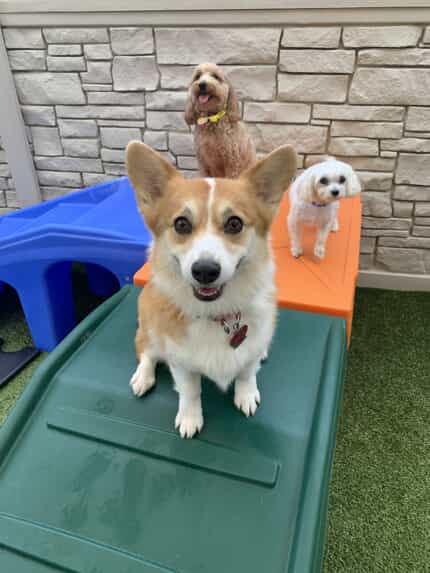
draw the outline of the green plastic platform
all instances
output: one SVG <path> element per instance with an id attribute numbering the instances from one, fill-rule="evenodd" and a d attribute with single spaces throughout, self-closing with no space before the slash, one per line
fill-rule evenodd
<path id="1" fill-rule="evenodd" d="M 320 571 L 322 564 L 329 481 L 345 364 L 345 322 L 332 317 L 281 310 L 274 344 L 258 378 L 263 401 L 254 418 L 247 419 L 234 408 L 231 392 L 225 396 L 212 383 L 204 383 L 203 404 L 206 425 L 198 439 L 182 440 L 173 428 L 178 399 L 166 369 L 159 368 L 157 387 L 146 397 L 136 400 L 127 384 L 136 366 L 133 343 L 136 325 L 137 287 L 125 287 L 82 322 L 41 365 L 0 433 L 0 571 L 7 573 L 50 573 L 54 571 L 84 573 L 307 573 Z"/>

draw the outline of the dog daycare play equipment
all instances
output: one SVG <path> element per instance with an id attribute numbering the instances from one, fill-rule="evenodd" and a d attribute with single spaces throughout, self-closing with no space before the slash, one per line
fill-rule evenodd
<path id="1" fill-rule="evenodd" d="M 344 372 L 346 349 L 345 322 L 339 318 L 282 309 L 269 358 L 258 375 L 263 400 L 254 418 L 247 419 L 234 407 L 232 393 L 223 394 L 211 383 L 203 382 L 203 405 L 207 422 L 200 436 L 192 440 L 182 440 L 172 427 L 178 399 L 167 369 L 159 367 L 157 388 L 142 399 L 136 399 L 127 384 L 136 366 L 134 343 L 138 287 L 126 286 L 97 309 L 79 325 L 42 364 L 0 432 L 0 567 L 2 571 L 42 573 L 55 570 L 80 572 L 175 573 L 263 572 L 318 573 L 322 563 L 329 480 Z"/>
<path id="2" fill-rule="evenodd" d="M 272 245 L 276 261 L 276 278 L 278 303 L 280 307 L 341 317 L 346 321 L 348 342 L 351 334 L 355 292 L 359 263 L 361 215 L 361 200 L 359 195 L 340 201 L 339 216 L 339 231 L 330 234 L 327 246 L 327 254 L 322 261 L 314 257 L 313 248 L 315 229 L 305 227 L 303 237 L 303 255 L 297 259 L 291 256 L 286 222 L 289 206 L 288 194 L 286 193 L 272 228 Z M 148 262 L 135 274 L 134 283 L 143 287 L 150 278 L 150 266 Z"/>
<path id="3" fill-rule="evenodd" d="M 53 349 L 75 325 L 75 321 L 70 272 L 73 260 L 86 263 L 90 286 L 96 294 L 109 295 L 119 287 L 132 282 L 134 273 L 145 261 L 147 248 L 152 240 L 137 210 L 133 191 L 126 177 L 112 181 L 97 185 L 75 193 L 15 212 L 0 218 L 0 281 L 11 285 L 18 293 L 35 346 L 39 349 L 49 351 Z"/>

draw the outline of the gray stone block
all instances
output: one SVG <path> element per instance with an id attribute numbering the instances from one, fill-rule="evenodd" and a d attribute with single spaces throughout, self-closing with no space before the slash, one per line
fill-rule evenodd
<path id="1" fill-rule="evenodd" d="M 358 65 L 369 66 L 411 66 L 430 66 L 430 52 L 428 49 L 410 48 L 397 50 L 387 49 L 382 49 L 360 50 L 358 57 Z"/>
<path id="2" fill-rule="evenodd" d="M 104 162 L 103 166 L 104 166 L 105 173 L 109 175 L 120 176 L 127 175 L 127 170 L 125 165 L 121 163 L 110 163 Z"/>
<path id="3" fill-rule="evenodd" d="M 404 185 L 396 185 L 394 191 L 394 199 L 402 200 L 419 201 L 430 201 L 430 187 L 423 187 Z"/>
<path id="4" fill-rule="evenodd" d="M 196 158 L 192 156 L 178 156 L 177 159 L 177 163 L 178 167 L 182 169 L 193 170 L 198 170 L 199 166 L 198 162 Z"/>
<path id="5" fill-rule="evenodd" d="M 395 180 L 397 184 L 405 184 L 430 186 L 430 154 L 406 154 L 400 153 L 399 156 Z"/>
<path id="6" fill-rule="evenodd" d="M 340 74 L 349 74 L 353 72 L 355 63 L 355 52 L 352 50 L 317 50 L 313 49 L 299 50 L 288 49 L 290 50 L 280 50 L 280 56 L 279 67 L 280 71 L 296 73 L 314 73 L 323 74 L 327 73 Z"/>
<path id="7" fill-rule="evenodd" d="M 87 61 L 87 72 L 81 72 L 81 78 L 82 82 L 88 83 L 103 84 L 112 84 L 111 62 L 95 61 Z"/>
<path id="8" fill-rule="evenodd" d="M 406 129 L 413 131 L 430 131 L 430 107 L 410 107 L 408 113 L 406 124 Z"/>
<path id="9" fill-rule="evenodd" d="M 278 95 L 280 100 L 311 102 L 344 102 L 347 94 L 348 80 L 348 76 L 344 75 L 312 74 L 278 74 Z"/>
<path id="10" fill-rule="evenodd" d="M 330 139 L 328 151 L 334 155 L 347 156 L 378 156 L 378 141 L 364 138 L 346 137 L 343 138 L 339 137 Z"/>
<path id="11" fill-rule="evenodd" d="M 148 129 L 156 130 L 189 131 L 189 129 L 186 123 L 182 112 L 172 111 L 148 111 L 146 119 Z"/>
<path id="12" fill-rule="evenodd" d="M 85 120 L 69 120 L 59 119 L 59 125 L 60 133 L 63 138 L 79 138 L 98 137 L 98 130 L 97 125 L 95 121 L 91 119 Z"/>
<path id="13" fill-rule="evenodd" d="M 85 187 L 89 187 L 94 185 L 112 180 L 116 178 L 114 175 L 101 174 L 95 173 L 83 173 L 84 188 Z"/>
<path id="14" fill-rule="evenodd" d="M 85 103 L 85 96 L 82 90 L 78 74 L 74 73 L 62 73 L 40 72 L 31 73 L 23 72 L 17 72 L 14 77 L 19 99 L 22 104 L 49 105 L 76 105 Z"/>
<path id="15" fill-rule="evenodd" d="M 391 272 L 423 274 L 426 272 L 426 268 L 424 258 L 425 251 L 421 250 L 384 247 L 377 247 L 376 260 L 379 267 Z"/>
<path id="16" fill-rule="evenodd" d="M 277 147 L 286 143 L 292 144 L 298 153 L 320 153 L 325 151 L 327 132 L 327 127 L 318 126 L 300 125 L 301 126 L 276 124 L 252 124 L 248 126 L 258 151 L 263 152 L 269 152 Z"/>
<path id="17" fill-rule="evenodd" d="M 47 62 L 48 70 L 56 72 L 65 72 L 82 71 L 86 70 L 86 63 L 83 57 L 79 56 L 47 56 Z"/>
<path id="18" fill-rule="evenodd" d="M 82 87 L 85 92 L 97 91 L 98 92 L 104 91 L 111 92 L 113 89 L 113 84 L 94 84 L 82 83 Z"/>
<path id="19" fill-rule="evenodd" d="M 37 172 L 40 185 L 46 186 L 69 187 L 80 187 L 82 183 L 81 173 L 69 172 L 47 171 L 39 171 Z"/>
<path id="20" fill-rule="evenodd" d="M 96 158 L 100 156 L 99 143 L 98 139 L 76 138 L 74 139 L 63 139 L 63 146 L 65 155 L 73 157 Z"/>
<path id="21" fill-rule="evenodd" d="M 146 109 L 151 110 L 161 110 L 184 111 L 188 95 L 187 92 L 175 91 L 158 91 L 156 92 L 146 94 Z"/>
<path id="22" fill-rule="evenodd" d="M 244 98 L 248 100 L 254 100 L 261 101 L 274 99 L 276 94 L 276 66 L 256 66 L 224 67 L 227 78 L 233 86 L 239 98 Z"/>
<path id="23" fill-rule="evenodd" d="M 145 118 L 145 111 L 143 106 L 66 106 L 56 105 L 56 112 L 58 117 L 72 119 L 77 118 L 111 120 L 131 120 L 136 121 Z"/>
<path id="24" fill-rule="evenodd" d="M 394 139 L 402 137 L 403 129 L 403 124 L 401 123 L 388 122 L 384 123 L 380 122 L 350 121 L 333 121 L 331 127 L 331 134 L 333 137 L 344 136 L 373 138 L 389 138 Z"/>
<path id="25" fill-rule="evenodd" d="M 276 63 L 277 59 L 280 34 L 280 30 L 275 28 L 231 28 L 227 29 L 217 28 L 160 28 L 155 30 L 157 50 L 157 59 L 160 64 L 198 64 L 205 61 L 211 61 L 221 64 L 271 64 Z"/>
<path id="26" fill-rule="evenodd" d="M 82 46 L 78 44 L 50 44 L 48 47 L 48 56 L 82 56 Z"/>
<path id="27" fill-rule="evenodd" d="M 112 58 L 112 54 L 110 44 L 85 44 L 84 47 L 84 51 L 85 57 L 89 60 L 109 60 Z"/>
<path id="28" fill-rule="evenodd" d="M 113 66 L 112 70 L 114 86 L 115 91 L 127 91 L 156 90 L 159 82 L 159 73 L 156 65 L 154 56 L 115 56 L 113 60 Z"/>
<path id="29" fill-rule="evenodd" d="M 296 48 L 334 48 L 338 47 L 340 38 L 341 31 L 341 27 L 313 27 L 308 26 L 304 27 L 288 27 L 284 28 L 281 43 L 281 47 Z"/>
<path id="30" fill-rule="evenodd" d="M 374 104 L 417 105 L 428 105 L 429 101 L 428 95 L 430 91 L 430 69 L 408 68 L 358 68 L 354 74 L 351 86 L 349 99 L 351 103 Z"/>
<path id="31" fill-rule="evenodd" d="M 34 126 L 31 129 L 34 151 L 36 155 L 54 156 L 58 156 L 63 154 L 62 147 L 57 127 L 38 127 Z"/>
<path id="32" fill-rule="evenodd" d="M 422 28 L 418 26 L 362 26 L 358 27 L 345 27 L 343 31 L 343 43 L 345 47 L 402 47 L 415 46 L 422 32 Z"/>
<path id="33" fill-rule="evenodd" d="M 365 254 L 372 254 L 374 251 L 376 243 L 376 238 L 368 237 L 362 237 L 360 243 L 360 253 Z"/>
<path id="34" fill-rule="evenodd" d="M 30 70 L 35 71 L 46 70 L 45 50 L 10 50 L 8 53 L 9 63 L 12 70 L 17 71 Z"/>
<path id="35" fill-rule="evenodd" d="M 363 215 L 367 216 L 382 217 L 392 217 L 392 208 L 390 196 L 388 193 L 372 192 L 366 192 L 368 191 L 362 193 L 362 209 Z"/>
<path id="36" fill-rule="evenodd" d="M 54 109 L 54 107 L 44 106 L 21 106 L 21 110 L 23 114 L 24 120 L 27 125 L 52 126 L 56 126 L 56 119 Z"/>
<path id="37" fill-rule="evenodd" d="M 245 121 L 256 122 L 281 123 L 306 123 L 310 120 L 311 106 L 307 104 L 293 103 L 267 102 L 262 103 L 250 102 L 246 102 L 244 109 L 244 117 Z"/>
<path id="38" fill-rule="evenodd" d="M 117 55 L 143 55 L 152 54 L 154 50 L 153 33 L 151 28 L 122 27 L 124 28 L 111 28 L 112 51 Z"/>
<path id="39" fill-rule="evenodd" d="M 33 49 L 44 48 L 45 45 L 40 28 L 31 28 L 21 27 L 19 28 L 7 27 L 3 29 L 4 40 L 5 44 L 8 49 Z"/>
<path id="40" fill-rule="evenodd" d="M 124 163 L 125 161 L 125 149 L 114 149 L 116 150 L 110 149 L 102 148 L 101 153 L 102 160 L 105 162 L 116 163 Z"/>
<path id="41" fill-rule="evenodd" d="M 393 174 L 390 172 L 386 173 L 384 172 L 380 172 L 360 171 L 358 175 L 364 189 L 378 191 L 386 191 L 391 189 L 393 180 Z"/>
<path id="42" fill-rule="evenodd" d="M 125 93 L 121 92 L 105 91 L 107 92 L 89 92 L 87 97 L 89 104 L 104 105 L 145 105 L 145 94 L 141 92 Z"/>
<path id="43" fill-rule="evenodd" d="M 144 134 L 144 142 L 148 145 L 154 149 L 159 150 L 168 150 L 167 137 L 167 132 L 161 132 L 146 130 Z M 184 135 L 182 134 L 178 134 L 172 133 L 171 135 Z"/>
<path id="44" fill-rule="evenodd" d="M 96 43 L 109 43 L 109 38 L 108 33 L 106 28 L 44 28 L 43 32 L 47 42 L 54 44 L 71 44 L 75 43 L 79 44 Z"/>
<path id="45" fill-rule="evenodd" d="M 414 204 L 413 202 L 403 201 L 393 201 L 393 216 L 396 217 L 402 218 L 403 217 L 410 218 L 412 215 Z"/>
<path id="46" fill-rule="evenodd" d="M 387 150 L 404 152 L 423 153 L 430 153 L 430 139 L 411 138 L 403 137 L 402 139 L 388 140 L 383 140 L 379 143 L 382 151 Z"/>
<path id="47" fill-rule="evenodd" d="M 313 117 L 340 120 L 375 121 L 402 121 L 406 110 L 402 107 L 392 106 L 363 106 L 353 105 L 315 104 L 313 107 Z"/>
<path id="48" fill-rule="evenodd" d="M 194 137 L 192 133 L 169 133 L 169 149 L 176 155 L 187 155 L 192 156 L 195 154 L 194 145 Z M 146 139 L 146 132 L 145 137 Z"/>
<path id="49" fill-rule="evenodd" d="M 103 167 L 101 161 L 98 159 L 63 157 L 36 157 L 34 158 L 37 169 L 53 171 L 60 171 L 95 172 L 93 173 L 103 172 Z"/>
<path id="50" fill-rule="evenodd" d="M 161 77 L 161 89 L 170 89 L 174 90 L 181 89 L 187 89 L 190 83 L 193 74 L 194 66 L 169 65 L 159 66 L 159 69 Z"/>
<path id="51" fill-rule="evenodd" d="M 415 215 L 417 216 L 426 217 L 430 217 L 430 202 L 425 202 L 427 203 L 417 203 L 415 207 Z"/>
<path id="52" fill-rule="evenodd" d="M 101 138 L 102 146 L 116 149 L 120 149 L 124 150 L 126 146 L 130 141 L 135 140 L 141 140 L 141 134 L 140 129 L 136 128 L 122 128 L 100 127 Z M 104 159 L 107 161 L 113 161 L 110 159 Z"/>

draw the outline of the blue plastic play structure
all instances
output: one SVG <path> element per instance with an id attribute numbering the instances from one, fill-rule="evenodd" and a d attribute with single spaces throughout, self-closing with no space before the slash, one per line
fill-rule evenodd
<path id="1" fill-rule="evenodd" d="M 0 218 L 0 293 L 4 282 L 10 285 L 17 291 L 35 345 L 38 349 L 51 351 L 75 325 L 71 278 L 71 266 L 74 261 L 85 262 L 91 288 L 97 294 L 110 295 L 119 287 L 132 283 L 134 273 L 145 261 L 151 238 L 138 212 L 133 192 L 127 177 L 105 183 L 4 216 Z"/>

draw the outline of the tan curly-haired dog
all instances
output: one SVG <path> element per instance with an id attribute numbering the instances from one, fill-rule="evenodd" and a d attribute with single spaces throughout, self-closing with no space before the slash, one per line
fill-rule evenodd
<path id="1" fill-rule="evenodd" d="M 226 78 L 221 68 L 212 63 L 205 63 L 196 67 L 189 89 L 185 113 L 185 120 L 190 125 L 195 125 L 194 138 L 196 153 L 202 175 L 208 177 L 219 177 L 236 178 L 243 171 L 255 162 L 256 158 L 254 145 L 244 125 L 240 120 L 240 110 L 238 100 L 233 88 Z"/>

